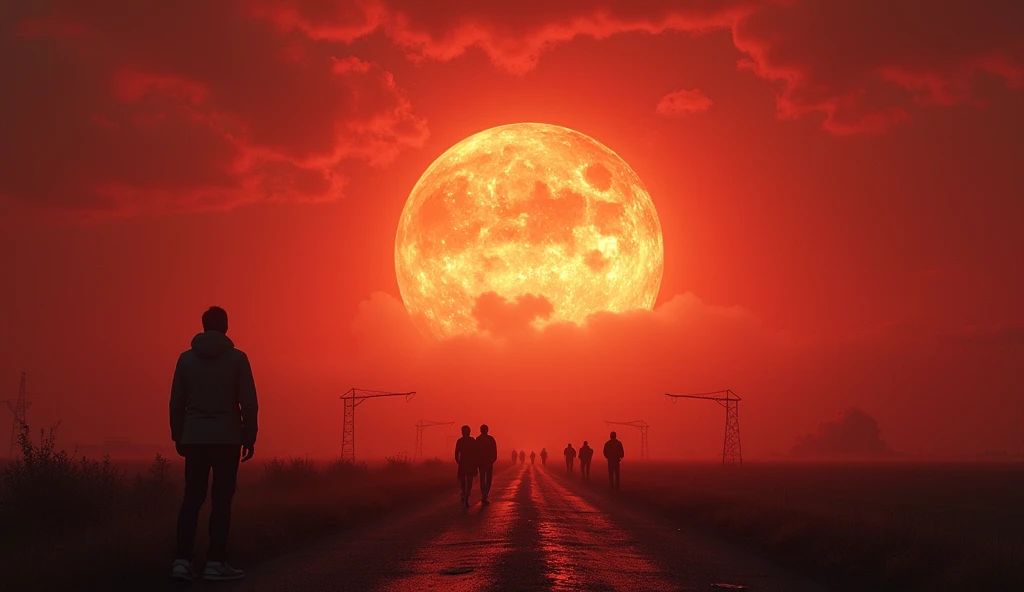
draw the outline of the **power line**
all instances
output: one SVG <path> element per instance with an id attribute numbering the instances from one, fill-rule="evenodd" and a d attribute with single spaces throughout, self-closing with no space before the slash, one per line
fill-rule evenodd
<path id="1" fill-rule="evenodd" d="M 27 409 L 31 406 L 31 402 L 27 401 L 26 384 L 26 372 L 21 372 L 20 383 L 17 399 L 4 401 L 13 414 L 13 420 L 10 441 L 10 446 L 9 453 L 11 458 L 16 458 L 16 452 L 18 449 L 18 436 L 27 425 Z"/>
<path id="2" fill-rule="evenodd" d="M 403 396 L 407 402 L 415 396 L 416 392 L 396 392 L 378 391 L 365 389 L 351 388 L 340 397 L 343 401 L 344 408 L 341 458 L 342 462 L 355 462 L 355 408 L 367 400 L 373 398 Z"/>
<path id="3" fill-rule="evenodd" d="M 692 399 L 712 400 L 723 406 L 726 411 L 722 458 L 722 464 L 742 464 L 742 457 L 738 413 L 738 404 L 741 399 L 731 389 L 711 392 L 687 394 L 665 394 L 674 403 L 683 398 Z"/>
<path id="4" fill-rule="evenodd" d="M 419 461 L 423 461 L 423 431 L 425 427 L 446 426 L 454 425 L 454 422 L 438 422 L 421 420 L 415 425 L 416 429 L 416 443 L 414 460 Z"/>

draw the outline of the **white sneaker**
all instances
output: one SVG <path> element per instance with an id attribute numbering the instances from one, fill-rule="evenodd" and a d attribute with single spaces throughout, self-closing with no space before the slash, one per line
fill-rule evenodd
<path id="1" fill-rule="evenodd" d="M 181 580 L 190 581 L 196 579 L 196 573 L 192 570 L 191 562 L 185 559 L 176 559 L 172 567 L 171 578 Z"/>
<path id="2" fill-rule="evenodd" d="M 203 579 L 210 580 L 235 580 L 244 578 L 244 572 L 232 567 L 226 562 L 216 562 L 208 561 L 203 573 Z"/>

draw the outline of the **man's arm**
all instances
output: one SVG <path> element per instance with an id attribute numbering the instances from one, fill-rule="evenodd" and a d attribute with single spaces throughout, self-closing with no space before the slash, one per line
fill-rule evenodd
<path id="1" fill-rule="evenodd" d="M 461 455 L 462 440 L 461 439 L 457 441 L 454 454 L 456 463 L 459 463 Z"/>
<path id="2" fill-rule="evenodd" d="M 257 438 L 258 426 L 258 401 L 251 366 L 247 357 L 243 352 L 240 368 L 238 397 L 242 423 L 242 444 L 247 450 L 246 457 L 250 458 Z"/>
<path id="3" fill-rule="evenodd" d="M 169 405 L 169 412 L 172 441 L 176 444 L 180 443 L 182 437 L 185 419 L 187 402 L 187 393 L 184 378 L 184 374 L 181 368 L 181 357 L 176 364 L 172 382 Z"/>

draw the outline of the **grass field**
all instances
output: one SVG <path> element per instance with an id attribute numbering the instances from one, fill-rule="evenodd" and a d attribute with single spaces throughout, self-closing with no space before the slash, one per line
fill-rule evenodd
<path id="1" fill-rule="evenodd" d="M 622 502 L 650 509 L 670 523 L 690 524 L 846 590 L 914 590 L 957 591 L 1024 590 L 1024 464 L 943 465 L 939 464 L 750 464 L 726 467 L 706 464 L 633 463 L 623 464 Z M 74 458 L 58 449 L 52 435 L 39 443 L 23 442 L 24 459 L 0 468 L 0 590 L 109 589 L 116 581 L 165 578 L 173 551 L 174 521 L 182 490 L 180 459 L 128 464 Z M 452 468 L 437 461 L 415 466 L 396 458 L 373 468 L 297 458 L 256 460 L 243 466 L 234 506 L 230 550 L 232 559 L 243 566 L 262 561 L 326 535 L 379 518 L 399 507 L 454 488 Z M 590 489 L 607 496 L 604 462 L 596 462 Z M 196 549 L 205 550 L 205 513 Z"/>
<path id="2" fill-rule="evenodd" d="M 998 465 L 887 464 L 883 465 L 748 464 L 728 467 L 718 465 L 638 463 L 623 463 L 621 498 L 644 505 L 675 520 L 694 525 L 849 590 L 1024 590 L 1024 464 Z M 607 486 L 605 464 L 595 462 L 591 487 L 604 490 Z"/>
<path id="3" fill-rule="evenodd" d="M 112 589 L 120 581 L 166 580 L 173 554 L 176 513 L 183 488 L 181 459 L 157 461 L 150 465 L 106 463 L 72 458 L 45 442 L 30 449 L 30 462 L 12 463 L 0 471 L 0 568 L 0 592 L 30 590 L 87 590 Z M 242 466 L 233 511 L 229 552 L 234 563 L 247 566 L 312 542 L 318 538 L 378 518 L 398 508 L 454 486 L 452 468 L 437 461 L 414 466 L 396 458 L 373 468 L 337 463 L 318 464 L 306 458 L 262 461 L 256 459 Z M 197 552 L 206 549 L 207 503 L 201 516 Z"/>

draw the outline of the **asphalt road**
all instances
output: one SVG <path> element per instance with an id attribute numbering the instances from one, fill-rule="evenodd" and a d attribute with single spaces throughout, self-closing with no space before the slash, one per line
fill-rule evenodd
<path id="1" fill-rule="evenodd" d="M 261 565 L 245 566 L 246 579 L 231 584 L 197 582 L 188 588 L 240 591 L 370 591 L 571 590 L 633 590 L 670 591 L 731 589 L 724 585 L 744 586 L 746 590 L 774 592 L 807 592 L 825 589 L 758 558 L 650 514 L 603 491 L 582 487 L 576 480 L 557 473 L 565 467 L 528 465 L 503 469 L 495 475 L 490 506 L 480 505 L 478 491 L 468 509 L 460 504 L 454 473 L 452 497 L 405 510 L 374 526 L 356 530 Z M 594 479 L 605 478 L 605 474 L 595 462 Z M 628 464 L 623 466 L 624 487 L 628 487 Z"/>

